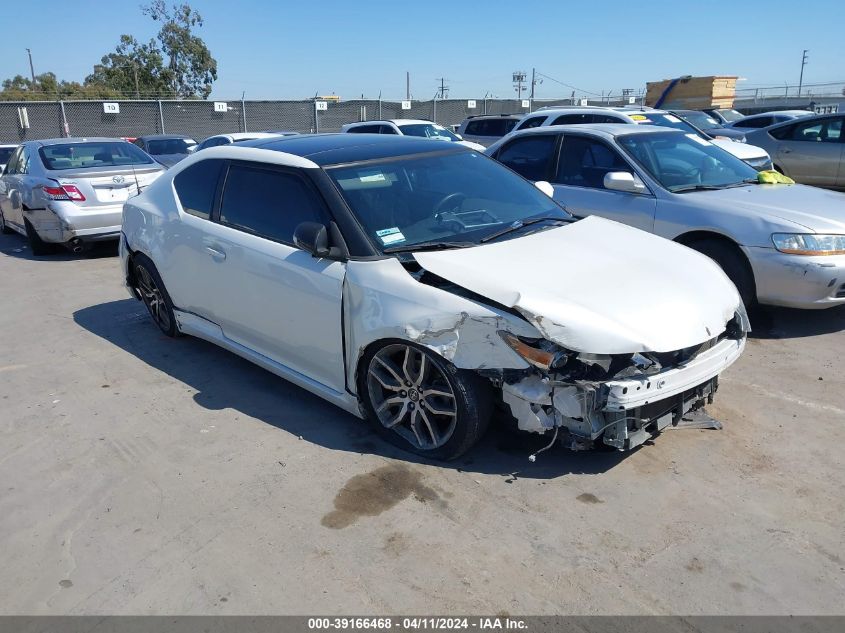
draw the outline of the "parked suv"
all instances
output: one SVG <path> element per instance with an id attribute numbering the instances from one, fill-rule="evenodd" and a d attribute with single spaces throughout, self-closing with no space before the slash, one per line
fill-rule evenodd
<path id="1" fill-rule="evenodd" d="M 466 118 L 458 128 L 457 133 L 466 140 L 488 146 L 512 131 L 517 124 L 522 118 L 523 114 L 502 114 L 500 115 L 479 115 Z"/>
<path id="2" fill-rule="evenodd" d="M 767 152 L 762 148 L 731 140 L 713 137 L 680 117 L 667 111 L 641 107 L 589 107 L 557 107 L 543 108 L 524 117 L 516 127 L 515 131 L 547 126 L 559 125 L 615 123 L 662 126 L 674 128 L 697 136 L 704 140 L 710 141 L 760 171 L 772 168 L 772 162 Z"/>
<path id="3" fill-rule="evenodd" d="M 0 179 L 0 228 L 5 232 L 12 230 L 27 236 L 33 255 L 48 254 L 57 243 L 75 252 L 79 252 L 92 242 L 119 238 L 122 207 L 125 201 L 155 180 L 165 168 L 139 148 L 128 142 L 111 138 L 59 138 L 24 142 L 13 153 Z"/>
<path id="4" fill-rule="evenodd" d="M 485 146 L 465 140 L 459 135 L 452 132 L 443 126 L 426 120 L 402 119 L 370 121 L 342 125 L 341 132 L 348 133 L 384 134 L 419 137 L 442 141 L 455 142 L 478 151 L 483 151 Z"/>

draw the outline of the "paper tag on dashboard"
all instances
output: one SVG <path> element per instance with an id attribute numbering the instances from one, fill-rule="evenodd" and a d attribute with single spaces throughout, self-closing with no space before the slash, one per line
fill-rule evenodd
<path id="1" fill-rule="evenodd" d="M 383 244 L 387 245 L 399 242 L 405 241 L 405 238 L 398 227 L 393 227 L 376 231 L 376 235 L 380 238 Z"/>

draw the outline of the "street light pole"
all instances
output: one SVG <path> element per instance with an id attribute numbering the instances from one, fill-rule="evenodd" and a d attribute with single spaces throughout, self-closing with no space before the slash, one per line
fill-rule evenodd
<path id="1" fill-rule="evenodd" d="M 33 90 L 35 86 L 35 76 L 33 63 L 32 59 L 31 50 L 28 48 L 26 48 L 28 55 L 31 74 L 31 78 L 33 86 Z"/>

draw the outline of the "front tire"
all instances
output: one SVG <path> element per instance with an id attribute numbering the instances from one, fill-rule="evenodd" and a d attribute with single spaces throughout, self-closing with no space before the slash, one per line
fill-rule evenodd
<path id="1" fill-rule="evenodd" d="M 745 307 L 751 309 L 756 303 L 756 286 L 753 273 L 748 262 L 738 248 L 714 239 L 705 239 L 690 243 L 689 247 L 707 256 L 718 264 L 736 287 Z"/>
<path id="2" fill-rule="evenodd" d="M 405 341 L 392 341 L 369 350 L 362 360 L 359 381 L 359 392 L 369 419 L 376 430 L 384 439 L 402 449 L 436 460 L 452 460 L 462 455 L 480 440 L 490 424 L 491 400 L 487 383 L 473 372 L 462 370 L 425 348 Z"/>
<path id="3" fill-rule="evenodd" d="M 175 337 L 179 335 L 172 303 L 161 279 L 155 267 L 148 258 L 141 256 L 133 257 L 135 287 L 154 322 L 164 334 L 170 337 Z"/>

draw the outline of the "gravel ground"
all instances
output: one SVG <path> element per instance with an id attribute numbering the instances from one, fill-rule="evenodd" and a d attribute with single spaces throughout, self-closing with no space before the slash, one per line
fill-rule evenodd
<path id="1" fill-rule="evenodd" d="M 458 614 L 845 614 L 845 472 L 841 453 L 845 442 L 845 308 L 813 313 L 773 309 L 754 316 L 755 331 L 741 360 L 724 374 L 712 414 L 723 422 L 724 430 L 672 430 L 630 454 L 546 452 L 532 465 L 526 457 L 545 441 L 494 429 L 471 454 L 453 464 L 430 464 L 386 446 L 359 420 L 235 356 L 194 338 L 165 339 L 121 286 L 118 260 L 109 249 L 81 257 L 64 254 L 34 259 L 19 236 L 0 236 L 0 433 L 0 613 L 5 614 Z"/>

